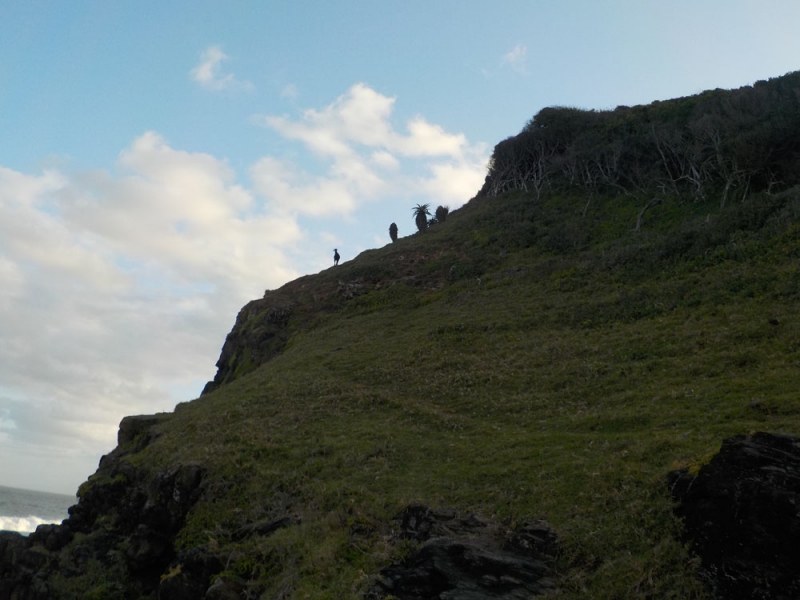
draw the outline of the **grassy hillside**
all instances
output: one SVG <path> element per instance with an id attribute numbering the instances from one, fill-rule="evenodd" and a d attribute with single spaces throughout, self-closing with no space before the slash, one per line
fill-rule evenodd
<path id="1" fill-rule="evenodd" d="M 639 206 L 627 196 L 602 195 L 583 217 L 584 196 L 553 193 L 538 201 L 532 192 L 477 199 L 422 235 L 411 236 L 291 285 L 300 300 L 308 289 L 333 289 L 340 282 L 368 281 L 367 292 L 314 314 L 312 303 L 294 314 L 285 351 L 253 371 L 178 409 L 160 428 L 163 436 L 129 461 L 144 469 L 197 461 L 208 469 L 204 498 L 191 512 L 177 543 L 182 549 L 207 544 L 224 559 L 225 577 L 238 578 L 266 598 L 357 598 L 380 568 L 410 552 L 409 544 L 390 544 L 391 518 L 411 501 L 471 511 L 508 523 L 544 517 L 560 536 L 558 598 L 700 598 L 704 592 L 694 573 L 698 563 L 680 543 L 663 476 L 678 466 L 697 467 L 715 453 L 724 437 L 755 430 L 800 433 L 800 400 L 795 392 L 800 356 L 799 190 L 791 189 L 779 195 L 752 195 L 737 204 L 665 201 L 648 212 L 647 227 L 631 232 Z M 302 522 L 268 536 L 235 541 L 232 533 L 247 523 L 289 516 Z M 286 302 L 286 289 L 273 296 Z"/>
<path id="2" fill-rule="evenodd" d="M 175 465 L 202 465 L 202 495 L 177 535 L 177 550 L 203 547 L 223 564 L 222 579 L 241 582 L 249 598 L 359 598 L 382 568 L 414 551 L 412 541 L 397 542 L 393 517 L 412 502 L 479 514 L 508 526 L 544 518 L 559 536 L 557 598 L 705 598 L 696 559 L 682 543 L 665 479 L 671 469 L 704 465 L 728 436 L 755 431 L 800 433 L 800 401 L 796 387 L 800 366 L 800 187 L 796 186 L 800 127 L 793 115 L 800 75 L 792 75 L 747 89 L 601 113 L 563 109 L 542 110 L 518 137 L 498 143 L 485 188 L 476 198 L 427 231 L 362 254 L 347 264 L 296 280 L 245 307 L 225 345 L 213 389 L 159 422 L 155 442 L 124 445 L 114 460 L 130 463 L 139 483 Z M 81 558 L 81 571 L 56 576 L 54 586 L 103 598 L 126 597 L 124 557 L 142 556 L 143 541 L 106 542 L 121 523 L 100 518 L 91 527 L 98 558 Z M 100 472 L 81 487 L 81 499 L 102 487 L 125 486 L 127 470 L 118 468 L 111 482 Z M 295 524 L 266 535 L 238 536 L 247 525 L 286 518 Z M 78 557 L 86 529 L 81 527 L 67 550 Z M 147 492 L 148 503 L 160 495 L 158 484 Z M 101 506 L 107 496 L 102 492 L 89 506 Z M 144 491 L 127 495 L 143 505 Z"/>

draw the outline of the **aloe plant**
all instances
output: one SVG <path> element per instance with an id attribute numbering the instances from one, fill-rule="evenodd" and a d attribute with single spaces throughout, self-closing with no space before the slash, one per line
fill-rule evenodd
<path id="1" fill-rule="evenodd" d="M 425 232 L 428 226 L 428 222 L 427 217 L 431 215 L 430 210 L 430 204 L 417 204 L 412 210 L 417 228 L 421 232 Z"/>

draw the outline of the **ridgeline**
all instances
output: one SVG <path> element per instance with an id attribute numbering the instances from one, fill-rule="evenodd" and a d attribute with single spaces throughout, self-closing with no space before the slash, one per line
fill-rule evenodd
<path id="1" fill-rule="evenodd" d="M 428 229 L 314 275 L 302 277 L 244 306 L 224 344 L 216 375 L 199 399 L 176 406 L 175 413 L 124 419 L 118 446 L 79 490 L 80 501 L 63 525 L 43 527 L 29 538 L 0 535 L 0 598 L 416 598 L 711 598 L 800 592 L 798 579 L 763 579 L 733 596 L 714 577 L 717 571 L 687 530 L 672 493 L 682 496 L 729 438 L 759 432 L 800 435 L 800 316 L 800 72 L 747 87 L 609 111 L 550 108 L 540 111 L 519 134 L 496 145 L 484 186 L 471 201 Z M 778 526 L 798 536 L 796 518 Z"/>

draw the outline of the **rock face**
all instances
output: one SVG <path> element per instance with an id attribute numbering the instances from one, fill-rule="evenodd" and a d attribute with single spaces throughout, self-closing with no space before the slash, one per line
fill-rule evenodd
<path id="1" fill-rule="evenodd" d="M 288 323 L 293 311 L 290 304 L 266 298 L 252 301 L 243 307 L 237 316 L 234 327 L 227 336 L 216 366 L 218 370 L 214 380 L 207 383 L 203 390 L 202 394 L 208 393 L 257 367 L 282 351 L 289 337 Z"/>
<path id="2" fill-rule="evenodd" d="M 800 599 L 800 437 L 757 433 L 751 436 L 738 436 L 725 441 L 719 453 L 693 477 L 685 471 L 672 473 L 670 478 L 673 494 L 680 503 L 676 511 L 684 520 L 686 533 L 701 560 L 711 586 L 718 597 L 731 600 L 748 599 Z"/>
<path id="3" fill-rule="evenodd" d="M 474 600 L 485 599 L 522 600 L 554 589 L 551 567 L 556 549 L 554 533 L 542 523 L 527 523 L 511 531 L 474 515 L 461 515 L 453 511 L 431 509 L 422 505 L 412 505 L 399 514 L 400 528 L 399 538 L 419 542 L 419 547 L 402 563 L 394 564 L 383 570 L 373 588 L 367 595 L 368 599 L 393 598 L 400 600 Z"/>
<path id="4" fill-rule="evenodd" d="M 98 470 L 79 490 L 80 502 L 69 509 L 70 516 L 60 525 L 42 525 L 28 537 L 6 532 L 0 534 L 0 599 L 40 600 L 76 596 L 63 590 L 72 580 L 93 569 L 116 573 L 112 589 L 84 589 L 82 593 L 96 597 L 155 597 L 169 566 L 182 560 L 187 563 L 187 572 L 198 573 L 195 579 L 206 585 L 213 574 L 222 570 L 213 557 L 203 557 L 202 549 L 176 556 L 172 540 L 183 524 L 187 513 L 202 495 L 204 471 L 200 466 L 192 464 L 179 465 L 160 471 L 151 472 L 138 469 L 125 458 L 157 437 L 151 428 L 167 415 L 126 417 L 120 427 L 120 445 L 110 454 L 102 458 Z M 60 586 L 53 587 L 53 577 L 59 578 Z M 175 586 L 177 581 L 166 584 Z"/>

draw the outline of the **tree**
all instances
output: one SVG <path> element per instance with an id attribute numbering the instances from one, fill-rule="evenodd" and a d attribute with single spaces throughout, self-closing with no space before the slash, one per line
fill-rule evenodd
<path id="1" fill-rule="evenodd" d="M 427 217 L 431 216 L 429 204 L 417 204 L 412 210 L 417 228 L 421 232 L 426 232 L 428 225 Z"/>
<path id="2" fill-rule="evenodd" d="M 394 222 L 390 224 L 389 231 L 390 237 L 392 241 L 392 242 L 396 242 L 398 237 L 398 228 L 397 226 Z"/>
<path id="3" fill-rule="evenodd" d="M 444 223 L 449 213 L 449 207 L 439 205 L 435 211 L 435 216 L 436 222 L 440 223 Z"/>

